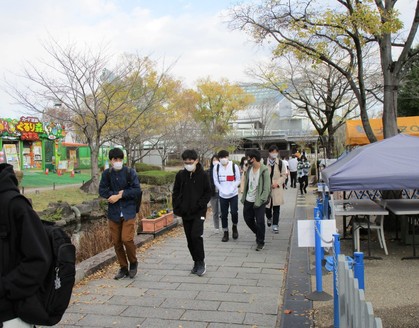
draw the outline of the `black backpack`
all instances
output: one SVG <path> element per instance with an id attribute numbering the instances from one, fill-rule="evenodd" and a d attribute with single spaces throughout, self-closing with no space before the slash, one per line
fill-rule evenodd
<path id="1" fill-rule="evenodd" d="M 129 167 L 125 167 L 126 171 L 126 177 L 127 185 L 130 186 L 131 186 L 132 183 L 131 178 L 131 172 L 133 169 Z M 142 191 L 136 200 L 136 213 L 138 213 L 139 212 L 142 200 Z M 107 180 L 108 184 L 113 190 L 112 185 L 111 172 L 111 168 L 108 169 Z"/>
<path id="2" fill-rule="evenodd" d="M 25 299 L 16 302 L 16 312 L 18 317 L 26 322 L 37 325 L 52 326 L 58 323 L 61 319 L 70 302 L 72 291 L 75 281 L 76 265 L 75 247 L 71 242 L 71 240 L 67 233 L 53 223 L 41 220 L 42 223 L 50 242 L 52 258 L 51 265 L 43 283 L 39 290 L 33 295 Z M 7 235 L 12 229 L 13 222 L 6 218 L 3 223 L 5 238 L 2 238 L 2 248 L 1 252 L 4 257 L 5 263 L 9 263 L 11 253 L 6 245 L 10 240 Z M 15 198 L 20 197 L 24 199 L 31 205 L 27 198 L 17 192 L 15 193 L 6 193 L 2 198 L 1 216 L 9 218 L 8 208 L 11 200 Z"/>

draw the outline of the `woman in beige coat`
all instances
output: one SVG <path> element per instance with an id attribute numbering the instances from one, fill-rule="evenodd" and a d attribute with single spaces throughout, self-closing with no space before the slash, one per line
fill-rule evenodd
<path id="1" fill-rule="evenodd" d="M 271 182 L 271 196 L 269 201 L 266 206 L 266 210 L 265 212 L 267 219 L 267 224 L 269 228 L 272 224 L 272 230 L 274 233 L 278 233 L 278 227 L 280 212 L 280 205 L 284 204 L 284 191 L 283 186 L 287 177 L 287 169 L 285 163 L 278 158 L 279 153 L 278 146 L 272 145 L 269 149 L 269 156 L 266 164 L 268 168 L 270 176 Z"/>

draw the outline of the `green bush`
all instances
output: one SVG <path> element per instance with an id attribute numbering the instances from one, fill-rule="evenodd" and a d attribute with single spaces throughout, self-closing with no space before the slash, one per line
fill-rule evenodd
<path id="1" fill-rule="evenodd" d="M 183 166 L 183 164 L 184 164 L 182 159 L 171 159 L 166 162 L 166 166 Z"/>
<path id="2" fill-rule="evenodd" d="M 147 164 L 145 163 L 135 163 L 135 168 L 136 172 L 153 171 L 151 170 L 157 171 L 162 169 L 159 166 Z"/>
<path id="3" fill-rule="evenodd" d="M 162 171 L 150 170 L 152 171 L 148 171 L 140 172 L 138 175 L 141 183 L 152 185 L 161 185 L 173 183 L 177 172 L 171 171 Z"/>

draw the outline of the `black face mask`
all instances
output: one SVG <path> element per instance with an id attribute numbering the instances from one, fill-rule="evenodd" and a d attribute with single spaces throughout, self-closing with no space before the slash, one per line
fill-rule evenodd
<path id="1" fill-rule="evenodd" d="M 248 160 L 248 164 L 251 166 L 254 164 L 255 160 Z"/>

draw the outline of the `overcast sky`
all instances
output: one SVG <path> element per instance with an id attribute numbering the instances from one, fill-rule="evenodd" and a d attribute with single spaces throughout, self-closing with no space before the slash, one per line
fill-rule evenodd
<path id="1" fill-rule="evenodd" d="M 76 42 L 81 45 L 87 44 L 91 45 L 108 44 L 113 53 L 131 52 L 150 56 L 155 60 L 169 64 L 177 61 L 171 72 L 177 77 L 185 81 L 188 86 L 192 87 L 197 79 L 209 76 L 217 81 L 224 76 L 233 82 L 249 80 L 244 71 L 253 64 L 267 58 L 268 54 L 267 50 L 255 45 L 244 33 L 229 30 L 226 23 L 226 10 L 239 1 L 237 0 L 80 0 L 20 0 L 12 1 L 0 0 L 0 37 L 2 48 L 0 55 L 0 80 L 10 79 L 21 70 L 25 61 L 33 61 L 45 54 L 40 44 L 51 36 L 63 44 Z M 0 117 L 19 118 L 23 112 L 4 91 L 0 89 Z M 399 0 L 399 7 L 407 16 L 415 7 L 416 0 Z"/>

